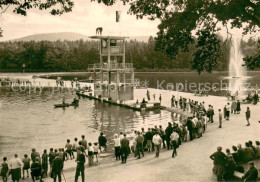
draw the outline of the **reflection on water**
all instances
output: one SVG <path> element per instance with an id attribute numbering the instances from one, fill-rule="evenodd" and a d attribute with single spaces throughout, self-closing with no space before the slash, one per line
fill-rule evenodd
<path id="1" fill-rule="evenodd" d="M 91 100 L 84 98 L 80 98 L 79 107 L 69 107 L 64 109 L 60 108 L 54 108 L 53 105 L 61 102 L 64 97 L 67 102 L 71 102 L 75 96 L 75 92 L 63 91 L 52 92 L 52 90 L 44 89 L 42 93 L 38 92 L 29 94 L 28 92 L 20 92 L 14 91 L 10 88 L 6 88 L 0 87 L 0 114 L 1 118 L 0 147 L 0 156 L 4 155 L 10 157 L 17 152 L 20 156 L 26 153 L 30 153 L 31 148 L 36 147 L 41 152 L 46 148 L 52 148 L 64 147 L 67 139 L 73 140 L 74 136 L 79 138 L 83 133 L 85 135 L 87 140 L 91 142 L 97 141 L 98 136 L 101 131 L 106 135 L 108 139 L 111 139 L 114 133 L 118 133 L 122 131 L 129 133 L 136 129 L 152 127 L 156 124 L 160 124 L 166 127 L 168 122 L 172 120 L 171 114 L 166 111 L 158 111 L 146 113 L 142 113 L 96 101 Z M 112 144 L 110 140 L 107 144 L 111 147 Z"/>

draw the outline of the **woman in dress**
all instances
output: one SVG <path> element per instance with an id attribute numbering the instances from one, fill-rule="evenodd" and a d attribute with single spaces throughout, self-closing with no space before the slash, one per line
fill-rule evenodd
<path id="1" fill-rule="evenodd" d="M 239 114 L 240 114 L 241 108 L 240 104 L 241 106 L 241 104 L 239 100 L 237 100 L 236 109 L 236 113 Z"/>

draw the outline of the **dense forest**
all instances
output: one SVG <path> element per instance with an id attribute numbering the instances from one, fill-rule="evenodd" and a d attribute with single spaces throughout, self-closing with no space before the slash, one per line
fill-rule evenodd
<path id="1" fill-rule="evenodd" d="M 48 41 L 34 42 L 36 41 L 24 42 L 0 42 L 0 71 L 22 71 L 24 63 L 26 72 L 37 72 L 66 71 L 82 71 L 87 70 L 88 64 L 98 63 L 99 59 L 98 44 L 96 41 L 87 41 L 80 40 L 76 41 L 58 41 L 52 42 Z M 169 71 L 190 70 L 191 66 L 190 61 L 196 48 L 194 44 L 189 46 L 189 52 L 179 52 L 178 56 L 174 59 L 170 59 L 164 52 L 155 51 L 155 40 L 151 36 L 148 42 L 140 42 L 131 40 L 126 43 L 126 58 L 127 62 L 132 62 L 137 71 Z M 222 53 L 218 61 L 218 64 L 215 70 L 224 71 L 228 69 L 228 65 L 230 45 L 230 41 L 225 41 L 220 37 L 219 37 Z M 241 43 L 241 47 L 245 56 L 249 56 L 254 54 L 258 51 L 257 46 L 257 42 L 253 38 Z"/>

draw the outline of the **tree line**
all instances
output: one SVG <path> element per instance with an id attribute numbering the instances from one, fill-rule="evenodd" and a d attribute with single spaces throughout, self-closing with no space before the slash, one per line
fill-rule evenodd
<path id="1" fill-rule="evenodd" d="M 25 42 L 21 41 L 17 42 L 0 42 L 0 71 L 22 71 L 25 64 L 25 71 L 37 72 L 44 71 L 42 72 L 65 71 L 82 71 L 87 70 L 89 64 L 99 63 L 99 54 L 98 47 L 99 45 L 97 41 L 87 41 L 79 40 L 77 41 L 46 41 L 34 42 L 36 41 Z M 126 42 L 126 61 L 133 63 L 136 70 L 139 71 L 164 71 L 187 70 L 192 69 L 192 58 L 196 49 L 195 44 L 190 44 L 188 52 L 179 51 L 178 55 L 174 58 L 170 58 L 165 52 L 155 50 L 155 39 L 151 36 L 147 42 L 140 42 L 132 40 Z M 226 41 L 219 36 L 221 54 L 218 60 L 215 70 L 222 71 L 228 71 L 230 45 L 230 41 Z M 256 54 L 258 50 L 258 43 L 254 39 L 250 39 L 247 41 L 243 41 L 241 45 L 244 55 L 249 57 Z"/>

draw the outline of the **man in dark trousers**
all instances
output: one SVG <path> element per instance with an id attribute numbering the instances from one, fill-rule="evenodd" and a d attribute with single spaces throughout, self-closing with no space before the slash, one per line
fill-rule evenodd
<path id="1" fill-rule="evenodd" d="M 163 130 L 161 125 L 159 125 L 159 129 L 160 135 L 162 139 L 163 143 L 163 148 L 166 148 L 165 143 L 165 139 L 166 135 L 165 137 L 165 131 Z"/>
<path id="2" fill-rule="evenodd" d="M 52 166 L 54 158 L 55 160 L 56 155 L 54 151 L 53 152 L 53 148 L 50 148 L 49 157 L 50 171 L 52 171 Z"/>
<path id="3" fill-rule="evenodd" d="M 147 146 L 149 153 L 152 149 L 151 150 L 152 146 L 152 141 L 153 135 L 150 128 L 148 128 L 148 130 L 145 135 L 145 138 L 147 142 L 146 148 Z"/>
<path id="4" fill-rule="evenodd" d="M 82 137 L 81 144 L 82 142 L 82 145 L 85 149 L 86 151 L 87 147 L 87 142 L 84 135 L 80 136 Z"/>
<path id="5" fill-rule="evenodd" d="M 129 141 L 126 137 L 126 134 L 124 134 L 124 138 L 121 140 L 121 155 L 122 163 L 126 163 L 128 154 L 129 146 Z"/>
<path id="6" fill-rule="evenodd" d="M 35 161 L 37 157 L 40 159 L 40 155 L 36 150 L 35 148 L 32 148 L 32 151 L 31 156 L 32 162 L 36 162 Z M 40 161 L 39 161 L 40 163 L 42 162 Z"/>
<path id="7" fill-rule="evenodd" d="M 187 123 L 186 123 L 189 133 L 191 142 L 193 139 L 193 130 L 192 121 L 190 117 L 187 119 Z"/>
<path id="8" fill-rule="evenodd" d="M 217 174 L 217 180 L 219 181 L 223 181 L 224 170 L 225 168 L 226 162 L 228 159 L 226 155 L 222 152 L 222 147 L 218 146 L 220 147 L 217 147 L 217 152 L 213 153 L 210 157 L 214 162 L 213 172 L 216 176 Z"/>
<path id="9" fill-rule="evenodd" d="M 75 178 L 75 182 L 79 181 L 78 180 L 79 175 L 81 174 L 82 182 L 84 182 L 84 174 L 85 166 L 84 168 L 85 158 L 84 149 L 82 148 L 76 160 L 77 164 Z"/>
<path id="10" fill-rule="evenodd" d="M 176 156 L 175 155 L 177 156 L 177 149 L 178 145 L 179 135 L 174 129 L 170 137 L 171 139 L 171 141 L 173 148 L 172 158 Z"/>
<path id="11" fill-rule="evenodd" d="M 170 137 L 172 133 L 173 130 L 172 125 L 169 121 L 167 128 L 165 130 L 165 137 L 168 151 L 170 148 Z"/>
<path id="12" fill-rule="evenodd" d="M 140 159 L 140 151 L 142 154 L 142 156 L 144 156 L 143 145 L 144 139 L 140 132 L 138 130 L 138 135 L 135 140 L 136 140 L 136 144 L 138 155 L 139 156 L 138 159 Z"/>
<path id="13" fill-rule="evenodd" d="M 48 169 L 48 157 L 47 150 L 45 149 L 43 154 L 42 155 L 42 168 L 44 172 L 45 177 L 47 177 Z"/>
<path id="14" fill-rule="evenodd" d="M 254 162 L 251 162 L 249 163 L 250 167 L 249 169 L 242 178 L 243 181 L 250 182 L 256 182 L 258 178 L 258 171 L 254 164 Z"/>
<path id="15" fill-rule="evenodd" d="M 57 175 L 58 177 L 59 182 L 61 182 L 61 175 L 63 167 L 63 157 L 61 153 L 58 157 L 57 155 L 53 161 L 53 163 L 52 167 L 53 167 L 52 171 L 54 174 L 54 182 L 56 182 Z"/>
<path id="16" fill-rule="evenodd" d="M 42 178 L 44 173 L 42 167 L 42 166 L 39 162 L 40 159 L 37 157 L 36 157 L 34 162 L 32 163 L 31 168 L 31 173 L 32 181 L 35 182 L 35 177 L 37 180 L 40 176 L 40 182 L 43 182 Z"/>

